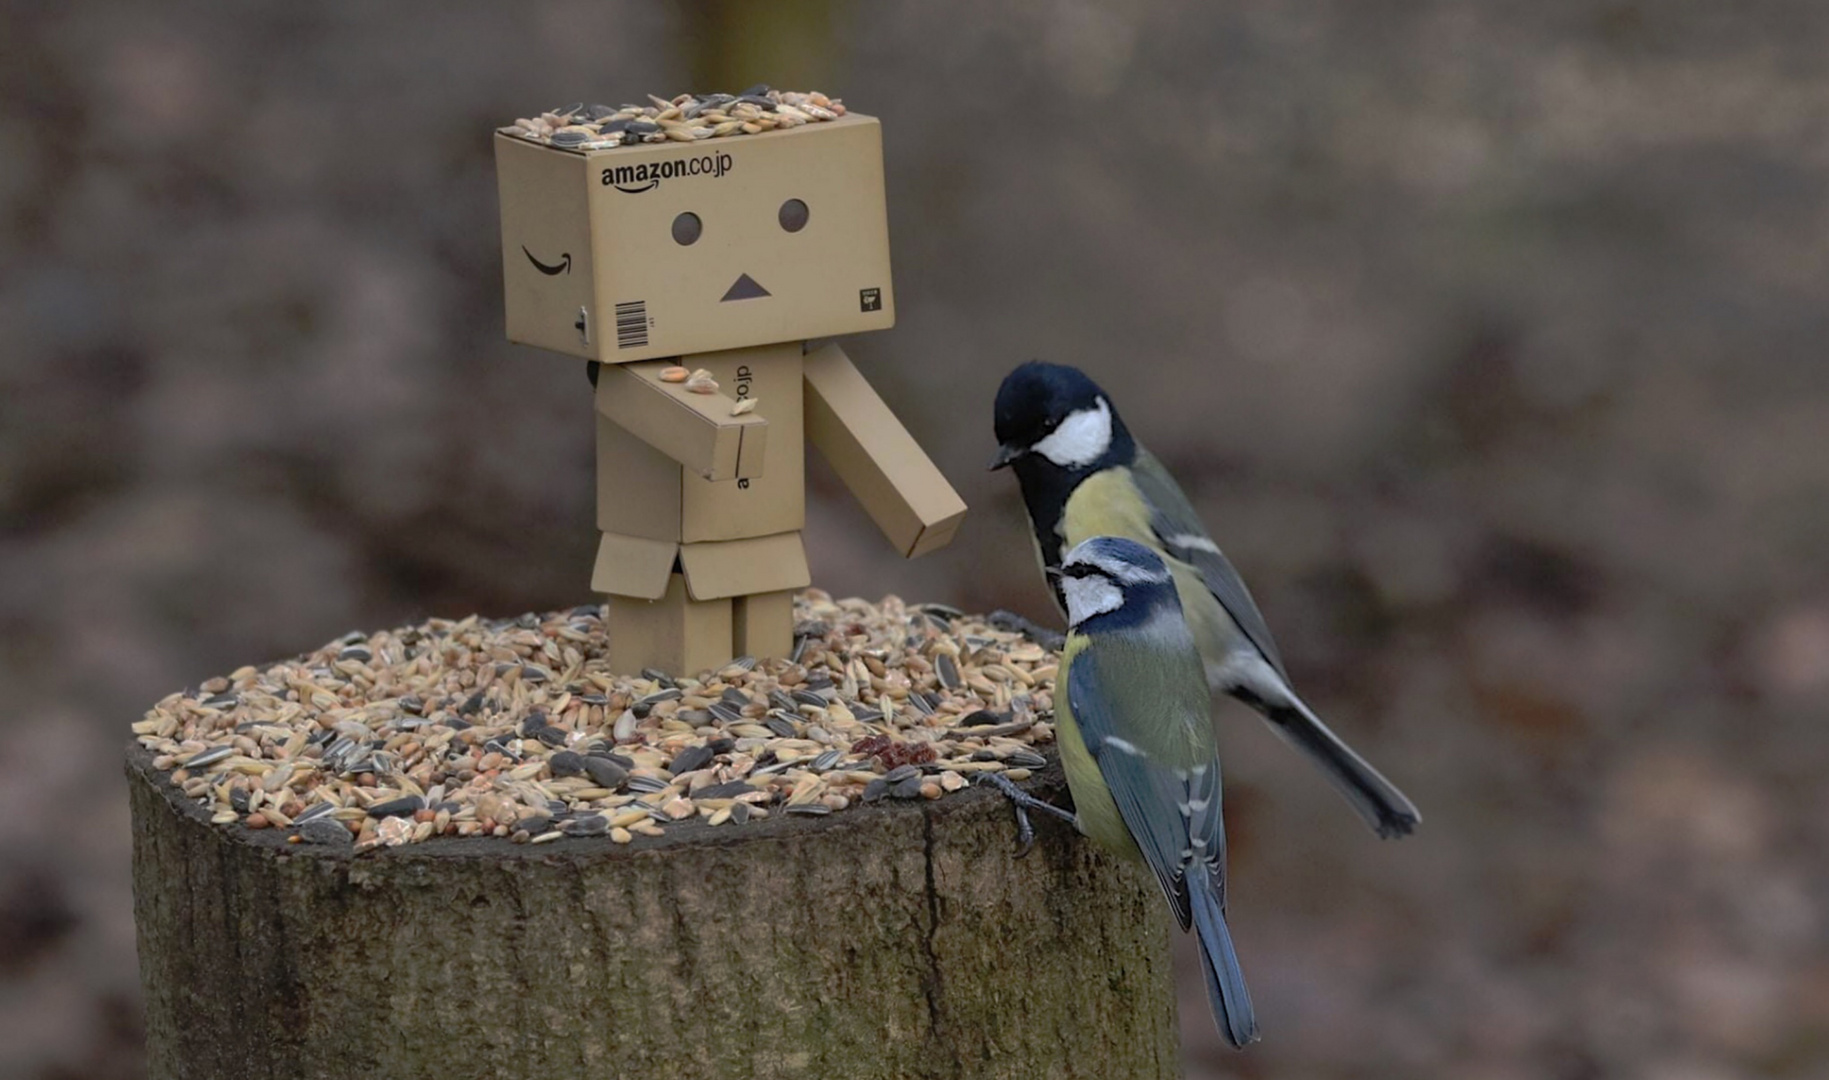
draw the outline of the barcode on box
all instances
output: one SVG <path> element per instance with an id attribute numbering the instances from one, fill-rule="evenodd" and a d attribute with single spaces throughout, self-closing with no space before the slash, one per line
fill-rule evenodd
<path id="1" fill-rule="evenodd" d="M 619 302 L 615 306 L 615 315 L 617 342 L 620 349 L 645 347 L 649 344 L 648 323 L 644 301 Z"/>

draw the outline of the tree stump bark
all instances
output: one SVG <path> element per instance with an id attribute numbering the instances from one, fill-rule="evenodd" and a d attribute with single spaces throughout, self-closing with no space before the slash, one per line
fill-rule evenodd
<path id="1" fill-rule="evenodd" d="M 1179 1063 L 1165 916 L 1143 873 L 1045 818 L 1033 854 L 1014 860 L 1012 815 L 1000 795 L 976 788 L 932 802 L 876 804 L 821 818 L 775 817 L 737 827 L 682 823 L 663 837 L 620 846 L 598 837 L 531 846 L 498 839 L 441 840 L 361 855 L 287 843 L 283 831 L 212 826 L 135 744 L 127 751 L 134 830 L 135 906 L 152 1078 L 219 1078 L 668 1078 L 1178 1077 Z M 1042 795 L 1061 796 L 1058 766 L 1043 775 Z"/>

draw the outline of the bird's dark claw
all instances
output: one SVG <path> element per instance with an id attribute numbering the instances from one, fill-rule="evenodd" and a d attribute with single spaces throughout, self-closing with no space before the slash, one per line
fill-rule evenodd
<path id="1" fill-rule="evenodd" d="M 1017 822 L 1017 849 L 1013 858 L 1020 859 L 1025 858 L 1034 848 L 1034 829 L 1026 810 L 1023 806 L 1013 804 L 1013 808 Z"/>
<path id="2" fill-rule="evenodd" d="M 1016 817 L 1018 848 L 1015 858 L 1023 858 L 1033 849 L 1035 837 L 1033 826 L 1027 811 L 1033 809 L 1048 812 L 1072 824 L 1077 822 L 1076 815 L 1024 791 L 1006 776 L 1000 773 L 992 772 L 981 774 L 980 781 L 996 788 L 1010 801 Z"/>

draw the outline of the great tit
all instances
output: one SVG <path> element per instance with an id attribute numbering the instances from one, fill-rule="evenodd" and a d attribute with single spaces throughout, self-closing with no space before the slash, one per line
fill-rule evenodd
<path id="1" fill-rule="evenodd" d="M 1209 695 L 1202 662 L 1168 567 L 1154 551 L 1131 540 L 1101 536 L 1083 541 L 1068 554 L 1057 572 L 1070 624 L 1055 686 L 1056 737 L 1076 812 L 1072 814 L 1024 792 L 995 772 L 992 781 L 1018 805 L 1064 816 L 1097 843 L 1144 862 L 1153 873 L 1182 929 L 1197 933 L 1211 1009 L 1221 1034 L 1239 1048 L 1258 1039 L 1257 1023 L 1225 920 L 1225 850 L 1219 761 L 1209 716 Z"/>
<path id="2" fill-rule="evenodd" d="M 1282 738 L 1308 755 L 1379 837 L 1407 836 L 1421 820 L 1409 799 L 1334 734 L 1294 692 L 1266 623 L 1241 578 L 1207 533 L 1185 495 L 1162 464 L 1132 437 L 1109 398 L 1089 377 L 1073 367 L 1035 361 L 1018 366 L 1004 379 L 995 401 L 995 434 L 1001 446 L 990 468 L 1012 467 L 1017 476 L 1044 571 L 1062 567 L 1062 551 L 1098 535 L 1122 536 L 1150 547 L 1165 559 L 1200 652 L 1208 685 L 1258 709 Z M 1065 578 L 1054 579 L 1056 601 L 1066 608 Z"/>

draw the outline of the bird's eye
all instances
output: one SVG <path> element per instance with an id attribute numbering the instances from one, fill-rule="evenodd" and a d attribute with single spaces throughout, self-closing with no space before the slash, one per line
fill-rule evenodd
<path id="1" fill-rule="evenodd" d="M 792 233 L 800 231 L 807 223 L 809 216 L 809 210 L 805 202 L 797 198 L 793 198 L 784 202 L 778 210 L 778 222 L 785 231 Z"/>
<path id="2" fill-rule="evenodd" d="M 699 239 L 702 231 L 701 219 L 693 212 L 683 212 L 673 219 L 671 230 L 672 238 L 679 244 L 683 246 L 691 245 Z"/>

